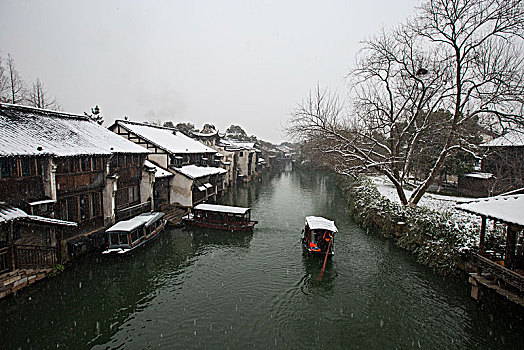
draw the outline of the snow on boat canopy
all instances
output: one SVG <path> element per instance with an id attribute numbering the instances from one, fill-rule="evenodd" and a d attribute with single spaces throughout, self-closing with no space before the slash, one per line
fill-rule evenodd
<path id="1" fill-rule="evenodd" d="M 150 213 L 144 213 L 125 221 L 120 221 L 105 231 L 107 235 L 108 245 L 108 249 L 103 252 L 103 254 L 126 254 L 141 246 L 157 237 L 164 228 L 166 224 L 166 220 L 163 219 L 165 213 L 157 212 L 152 212 Z"/>
<path id="2" fill-rule="evenodd" d="M 305 222 L 305 226 L 302 232 L 302 243 L 309 255 L 319 255 L 326 256 L 324 255 L 333 256 L 334 254 L 334 235 L 338 230 L 333 221 L 317 216 L 307 216 Z"/>
<path id="3" fill-rule="evenodd" d="M 203 227 L 233 231 L 251 231 L 258 222 L 250 219 L 251 208 L 247 208 L 221 205 L 205 204 L 199 204 L 193 208 L 193 212 L 182 219 L 188 224 Z"/>
<path id="4" fill-rule="evenodd" d="M 320 229 L 328 230 L 332 232 L 338 232 L 338 230 L 335 225 L 334 221 L 328 220 L 322 217 L 313 216 L 310 216 L 306 217 L 306 222 L 310 229 L 315 230 L 322 230 Z"/>

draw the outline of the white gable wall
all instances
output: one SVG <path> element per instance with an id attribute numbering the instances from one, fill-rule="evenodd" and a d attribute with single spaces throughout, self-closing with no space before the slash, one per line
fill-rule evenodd
<path id="1" fill-rule="evenodd" d="M 171 204 L 178 203 L 182 206 L 187 207 L 192 207 L 193 203 L 192 202 L 192 193 L 191 189 L 194 181 L 191 179 L 179 174 L 176 174 L 171 183 L 170 190 L 170 196 Z"/>

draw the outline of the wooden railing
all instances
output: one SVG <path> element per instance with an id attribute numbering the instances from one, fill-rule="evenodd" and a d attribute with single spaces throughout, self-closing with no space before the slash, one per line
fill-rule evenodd
<path id="1" fill-rule="evenodd" d="M 9 247 L 3 247 L 5 248 L 0 248 L 0 274 L 1 274 L 10 270 L 9 255 Z"/>
<path id="2" fill-rule="evenodd" d="M 56 265 L 58 261 L 57 248 L 55 247 L 51 247 L 31 245 L 16 245 L 14 250 L 15 256 L 16 268 L 23 268 L 52 266 Z"/>
<path id="3" fill-rule="evenodd" d="M 472 253 L 472 261 L 476 266 L 480 268 L 483 274 L 491 274 L 498 279 L 503 281 L 506 284 L 518 289 L 522 292 L 524 292 L 524 276 L 521 275 L 486 258 L 476 253 Z"/>
<path id="4" fill-rule="evenodd" d="M 128 219 L 140 214 L 143 213 L 151 211 L 151 203 L 149 200 L 148 202 L 142 203 L 121 209 L 116 210 L 116 220 L 118 221 Z"/>

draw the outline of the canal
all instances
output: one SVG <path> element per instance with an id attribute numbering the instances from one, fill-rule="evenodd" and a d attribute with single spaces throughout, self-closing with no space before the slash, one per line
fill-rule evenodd
<path id="1" fill-rule="evenodd" d="M 305 348 L 405 349 L 410 348 L 441 349 L 520 349 L 524 348 L 523 319 L 504 303 L 495 301 L 481 307 L 469 298 L 469 287 L 464 278 L 442 278 L 417 263 L 410 254 L 395 247 L 392 241 L 361 229 L 349 218 L 346 205 L 332 175 L 316 172 L 293 171 L 276 174 L 230 190 L 220 201 L 224 204 L 253 207 L 253 216 L 259 223 L 253 233 L 234 233 L 206 230 L 170 229 L 148 247 L 133 256 L 118 259 L 95 256 L 85 257 L 56 277 L 47 279 L 0 302 L 0 344 L 1 349 L 82 348 L 106 349 L 183 348 L 280 348 L 284 349 Z M 303 254 L 299 239 L 305 215 L 321 215 L 335 220 L 340 232 L 336 237 L 336 255 L 328 264 L 322 279 L 318 279 L 323 262 Z"/>

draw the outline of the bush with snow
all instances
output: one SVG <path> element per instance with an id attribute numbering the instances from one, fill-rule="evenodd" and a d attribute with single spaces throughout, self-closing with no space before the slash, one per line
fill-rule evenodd
<path id="1" fill-rule="evenodd" d="M 452 205 L 444 206 L 437 205 L 430 208 L 424 206 L 410 207 L 404 207 L 382 195 L 375 184 L 367 177 L 361 176 L 356 179 L 345 177 L 339 177 L 339 184 L 349 202 L 351 212 L 355 219 L 365 227 L 378 231 L 387 236 L 396 236 L 396 244 L 416 254 L 420 262 L 431 267 L 442 274 L 452 274 L 458 272 L 458 263 L 462 255 L 469 250 L 475 250 L 478 245 L 480 226 L 480 221 L 478 217 L 454 210 Z M 500 243 L 500 232 L 491 230 L 487 236 L 492 240 L 493 247 Z M 434 210 L 440 206 L 440 210 Z"/>

